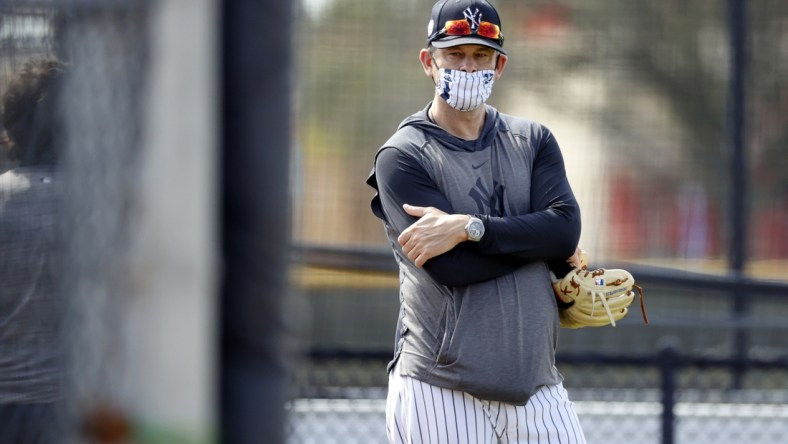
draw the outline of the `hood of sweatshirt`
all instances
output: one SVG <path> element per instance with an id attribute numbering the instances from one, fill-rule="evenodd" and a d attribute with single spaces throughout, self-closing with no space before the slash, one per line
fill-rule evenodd
<path id="1" fill-rule="evenodd" d="M 475 140 L 467 140 L 454 136 L 429 119 L 428 112 L 432 104 L 432 100 L 425 108 L 403 120 L 398 127 L 398 131 L 407 126 L 412 126 L 421 130 L 429 136 L 440 140 L 443 145 L 453 150 L 469 152 L 481 150 L 491 145 L 497 133 L 496 127 L 503 124 L 496 109 L 486 104 L 486 118 L 479 138 Z M 385 216 L 383 212 L 378 193 L 378 185 L 374 165 L 366 181 L 376 192 L 371 201 L 371 209 L 378 218 L 385 220 Z"/>
<path id="2" fill-rule="evenodd" d="M 498 112 L 493 106 L 485 105 L 486 113 L 485 121 L 479 138 L 474 140 L 464 140 L 449 133 L 430 119 L 428 113 L 432 103 L 431 101 L 425 108 L 403 120 L 398 127 L 398 130 L 409 125 L 420 129 L 430 136 L 438 139 L 444 144 L 450 148 L 460 151 L 477 151 L 483 149 L 491 144 L 496 134 L 495 127 L 499 124 L 498 116 Z"/>

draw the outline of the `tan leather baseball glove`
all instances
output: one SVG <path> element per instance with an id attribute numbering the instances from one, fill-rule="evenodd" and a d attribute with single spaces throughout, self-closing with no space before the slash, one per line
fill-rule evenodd
<path id="1" fill-rule="evenodd" d="M 604 269 L 588 270 L 584 257 L 581 266 L 569 273 L 561 279 L 553 279 L 553 288 L 558 302 L 561 327 L 570 328 L 596 327 L 609 325 L 616 326 L 616 322 L 627 315 L 628 309 L 635 297 L 635 291 L 639 292 L 641 309 L 645 324 L 648 324 L 643 295 L 643 288 L 635 284 L 634 278 L 627 270 L 615 269 Z"/>

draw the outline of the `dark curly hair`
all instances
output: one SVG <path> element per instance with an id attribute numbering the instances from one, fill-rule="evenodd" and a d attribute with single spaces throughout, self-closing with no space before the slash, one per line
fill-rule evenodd
<path id="1" fill-rule="evenodd" d="M 64 64 L 55 59 L 46 57 L 28 59 L 15 74 L 3 96 L 2 103 L 2 124 L 5 130 L 4 137 L 8 152 L 8 158 L 19 163 L 19 166 L 55 164 L 58 158 L 55 144 L 60 127 L 55 99 L 60 87 L 64 71 Z"/>

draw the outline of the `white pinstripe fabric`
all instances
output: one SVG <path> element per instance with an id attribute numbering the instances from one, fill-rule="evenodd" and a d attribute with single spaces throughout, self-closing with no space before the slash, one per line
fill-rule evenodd
<path id="1" fill-rule="evenodd" d="M 484 401 L 463 392 L 430 385 L 406 376 L 400 376 L 396 366 L 389 376 L 389 388 L 386 409 L 387 434 L 390 443 L 395 444 L 586 444 L 585 438 L 573 406 L 563 385 L 544 386 L 524 405 L 515 405 L 494 401 Z"/>
<path id="2" fill-rule="evenodd" d="M 451 106 L 461 110 L 472 110 L 477 108 L 483 104 L 491 94 L 492 88 L 494 81 L 494 70 L 486 70 L 470 72 L 448 69 L 441 69 L 440 81 L 436 84 L 436 88 L 441 92 L 441 95 Z"/>

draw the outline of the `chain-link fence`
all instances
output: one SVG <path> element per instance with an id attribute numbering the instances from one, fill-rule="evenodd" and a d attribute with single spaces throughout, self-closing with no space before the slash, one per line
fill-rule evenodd
<path id="1" fill-rule="evenodd" d="M 631 315 L 614 328 L 560 332 L 557 364 L 591 442 L 686 443 L 771 443 L 787 441 L 788 353 L 786 346 L 788 227 L 788 7 L 782 0 L 713 0 L 685 3 L 665 1 L 498 0 L 510 61 L 489 102 L 501 111 L 540 121 L 557 135 L 583 215 L 581 246 L 591 252 L 591 266 L 627 267 L 645 287 L 650 326 Z M 229 2 L 206 0 L 8 0 L 0 4 L 0 92 L 4 96 L 26 62 L 36 58 L 57 58 L 66 65 L 55 110 L 63 200 L 54 204 L 44 192 L 55 179 L 9 155 L 9 139 L 4 136 L 0 164 L 0 413 L 0 442 L 21 442 L 11 432 L 51 430 L 61 434 L 53 442 L 215 442 L 220 428 L 216 383 L 221 361 L 216 295 L 228 268 L 218 249 L 221 211 L 247 209 L 217 190 L 233 170 L 221 171 L 221 127 L 233 128 L 245 116 L 223 113 L 228 103 L 217 85 L 234 74 L 262 66 L 277 70 L 290 59 L 225 61 L 220 52 L 252 35 L 227 43 L 227 30 L 241 27 L 217 18 Z M 434 92 L 417 61 L 433 0 L 282 0 L 255 11 L 262 26 L 276 36 L 275 8 L 292 8 L 292 83 L 280 91 L 293 99 L 290 147 L 259 137 L 260 158 L 290 150 L 290 190 L 281 189 L 245 170 L 241 175 L 254 189 L 239 193 L 263 206 L 274 193 L 289 193 L 291 207 L 272 205 L 278 219 L 292 221 L 292 251 L 262 251 L 287 236 L 264 225 L 237 254 L 256 263 L 243 276 L 260 293 L 274 285 L 253 280 L 274 258 L 291 257 L 290 287 L 282 320 L 254 303 L 240 334 L 252 332 L 255 319 L 275 319 L 297 338 L 304 353 L 295 363 L 287 412 L 288 443 L 385 443 L 384 402 L 398 306 L 398 279 L 380 222 L 369 211 L 372 190 L 364 184 L 375 152 L 403 118 L 424 107 Z M 278 84 L 263 75 L 232 100 L 270 103 Z M 250 128 L 276 121 L 272 113 L 251 116 Z M 18 291 L 17 282 L 35 283 L 36 292 Z M 45 280 L 28 264 L 48 264 Z M 42 244 L 54 249 L 56 256 L 37 256 Z M 252 338 L 251 356 L 268 339 Z M 53 358 L 39 368 L 30 356 Z M 37 383 L 46 372 L 57 387 Z"/>
<path id="2" fill-rule="evenodd" d="M 739 443 L 745 437 L 752 442 L 779 442 L 787 437 L 785 403 L 788 399 L 788 363 L 783 339 L 787 328 L 781 320 L 787 309 L 784 285 L 765 289 L 767 294 L 749 294 L 755 308 L 747 316 L 731 320 L 731 305 L 724 293 L 684 289 L 657 282 L 646 286 L 651 325 L 643 327 L 637 319 L 627 318 L 613 328 L 561 332 L 557 363 L 590 442 L 697 443 Z M 294 400 L 290 406 L 290 442 L 385 442 L 386 362 L 392 357 L 385 333 L 395 329 L 397 291 L 377 292 L 338 287 L 333 292 L 308 290 L 310 305 L 315 308 L 311 356 L 298 367 Z"/>
<path id="3" fill-rule="evenodd" d="M 208 364 L 213 322 L 209 296 L 214 274 L 209 247 L 212 234 L 211 214 L 213 131 L 217 124 L 211 115 L 214 61 L 210 53 L 216 34 L 210 24 L 211 2 L 195 1 L 174 9 L 173 2 L 49 0 L 9 1 L 0 4 L 0 94 L 3 98 L 3 144 L 0 150 L 0 407 L 0 443 L 143 442 L 208 442 L 213 434 L 212 367 Z"/>

